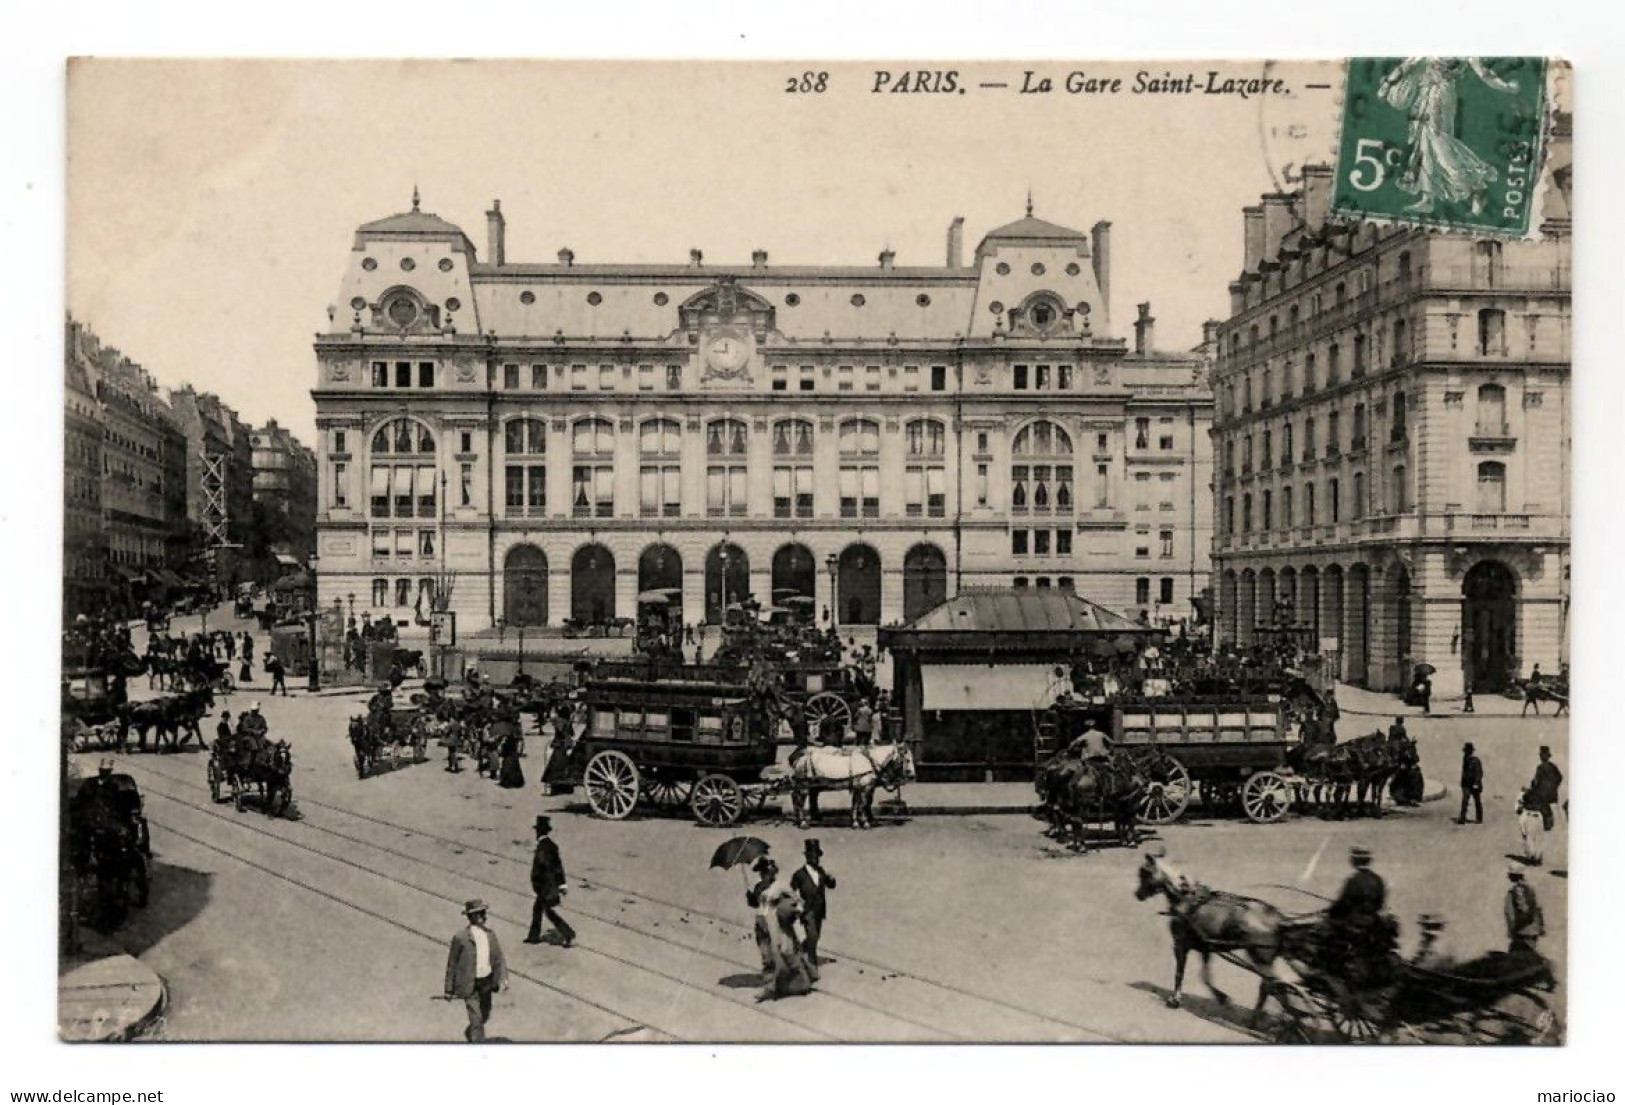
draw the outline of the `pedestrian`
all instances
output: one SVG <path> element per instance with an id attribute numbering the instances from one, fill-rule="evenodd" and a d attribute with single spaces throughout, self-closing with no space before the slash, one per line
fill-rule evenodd
<path id="1" fill-rule="evenodd" d="M 1483 766 L 1472 742 L 1465 742 L 1462 751 L 1462 763 L 1460 779 L 1461 801 L 1457 824 L 1466 824 L 1469 800 L 1473 804 L 1475 812 L 1475 823 L 1483 824 L 1482 794 L 1483 786 Z"/>
<path id="2" fill-rule="evenodd" d="M 1471 676 L 1468 676 L 1464 684 L 1464 697 L 1462 709 L 1462 713 L 1474 713 L 1475 711 Z"/>
<path id="3" fill-rule="evenodd" d="M 835 877 L 823 868 L 821 844 L 817 839 L 809 838 L 804 845 L 805 863 L 792 875 L 791 886 L 802 900 L 802 920 L 805 933 L 804 948 L 806 957 L 816 976 L 816 969 L 819 963 L 818 950 L 823 925 L 827 917 L 827 893 L 837 886 Z"/>
<path id="4" fill-rule="evenodd" d="M 1390 741 L 1399 741 L 1408 740 L 1408 735 L 1402 717 L 1395 716 L 1393 724 L 1388 727 L 1388 737 Z"/>
<path id="5" fill-rule="evenodd" d="M 539 815 L 535 818 L 534 829 L 537 839 L 531 872 L 531 882 L 535 897 L 530 928 L 525 940 L 528 945 L 542 943 L 542 928 L 544 919 L 552 923 L 558 934 L 560 946 L 567 948 L 573 945 L 576 934 L 572 927 L 558 914 L 557 909 L 567 891 L 565 871 L 557 845 L 550 837 L 551 825 L 549 816 Z"/>
<path id="6" fill-rule="evenodd" d="M 1531 706 L 1535 709 L 1536 717 L 1540 716 L 1539 701 L 1540 701 L 1542 677 L 1538 662 L 1533 668 L 1524 689 L 1524 701 L 1520 717 L 1526 716 Z"/>
<path id="7" fill-rule="evenodd" d="M 265 667 L 271 678 L 271 685 L 270 694 L 275 695 L 279 689 L 284 696 L 288 695 L 285 679 L 285 668 L 279 656 L 274 653 L 269 653 L 265 660 Z"/>
<path id="8" fill-rule="evenodd" d="M 479 1043 L 485 1040 L 485 1027 L 491 1016 L 493 995 L 505 987 L 507 970 L 498 938 L 486 925 L 488 907 L 482 899 L 467 901 L 464 912 L 469 924 L 451 938 L 446 972 L 445 993 L 447 1000 L 462 999 L 465 1004 L 469 1022 L 464 1034 L 469 1043 Z"/>
<path id="9" fill-rule="evenodd" d="M 762 856 L 754 864 L 752 868 L 758 875 L 758 882 L 746 891 L 746 905 L 754 911 L 753 934 L 759 952 L 763 976 L 771 976 L 774 971 L 771 930 L 766 917 L 761 908 L 765 897 L 772 887 L 778 873 L 778 865 L 770 857 Z"/>
<path id="10" fill-rule="evenodd" d="M 1540 810 L 1532 790 L 1526 790 L 1520 798 L 1517 808 L 1517 819 L 1522 848 L 1521 852 L 1524 862 L 1531 866 L 1541 866 L 1543 862 L 1544 840 L 1545 830 Z"/>
<path id="11" fill-rule="evenodd" d="M 525 778 L 519 759 L 519 752 L 521 737 L 516 724 L 501 738 L 500 751 L 500 766 L 499 785 L 504 788 L 513 789 L 522 789 L 525 785 Z"/>
<path id="12" fill-rule="evenodd" d="M 217 745 L 222 752 L 229 749 L 233 733 L 231 721 L 231 714 L 229 710 L 223 710 L 216 729 L 217 737 Z"/>
<path id="13" fill-rule="evenodd" d="M 1539 761 L 1529 788 L 1535 806 L 1541 814 L 1544 830 L 1549 831 L 1554 827 L 1553 806 L 1559 801 L 1559 790 L 1564 775 L 1552 760 L 1549 746 L 1542 745 L 1538 750 Z"/>
<path id="14" fill-rule="evenodd" d="M 772 981 L 758 996 L 758 1002 L 809 993 L 817 977 L 816 971 L 807 958 L 801 941 L 796 932 L 796 923 L 802 917 L 803 907 L 799 895 L 783 881 L 773 881 L 766 890 L 758 895 L 758 914 L 767 933 L 766 951 L 771 965 Z M 776 865 L 770 869 L 777 875 Z"/>
<path id="15" fill-rule="evenodd" d="M 235 635 L 228 632 L 223 634 L 223 638 L 226 657 L 228 663 L 235 659 L 236 649 L 236 639 Z"/>
<path id="16" fill-rule="evenodd" d="M 1524 869 L 1515 861 L 1509 861 L 1507 871 L 1509 885 L 1505 899 L 1504 912 L 1509 938 L 1508 955 L 1538 959 L 1537 942 L 1545 933 L 1543 912 L 1533 889 L 1527 883 Z"/>
<path id="17" fill-rule="evenodd" d="M 1431 714 L 1431 704 L 1432 684 L 1430 675 L 1424 674 L 1418 683 L 1417 688 L 1424 717 Z"/>
<path id="18" fill-rule="evenodd" d="M 867 700 L 862 700 L 855 713 L 853 725 L 855 743 L 860 746 L 866 746 L 871 744 L 873 735 L 874 713 Z"/>

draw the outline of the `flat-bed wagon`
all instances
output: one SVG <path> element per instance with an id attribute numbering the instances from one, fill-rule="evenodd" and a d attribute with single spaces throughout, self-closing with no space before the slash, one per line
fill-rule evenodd
<path id="1" fill-rule="evenodd" d="M 578 737 L 552 749 L 541 779 L 554 794 L 582 786 L 594 814 L 614 821 L 626 818 L 640 802 L 656 808 L 687 807 L 699 822 L 720 827 L 736 822 L 751 799 L 760 804 L 782 787 L 762 776 L 777 758 L 776 719 L 757 690 L 704 668 L 663 670 L 660 678 L 641 678 L 630 667 L 624 672 L 601 670 L 582 690 L 586 724 Z"/>

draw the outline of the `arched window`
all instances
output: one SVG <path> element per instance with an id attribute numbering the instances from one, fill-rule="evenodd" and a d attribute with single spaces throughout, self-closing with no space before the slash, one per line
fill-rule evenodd
<path id="1" fill-rule="evenodd" d="M 402 418 L 387 422 L 374 433 L 371 445 L 370 513 L 373 518 L 432 518 L 435 514 L 436 494 L 435 441 L 431 430 L 414 420 Z"/>
<path id="2" fill-rule="evenodd" d="M 1060 425 L 1041 419 L 1025 427 L 1016 434 L 1011 448 L 1015 461 L 1011 469 L 1011 509 L 1017 513 L 1058 511 L 1069 513 L 1073 508 L 1073 446 L 1069 434 Z"/>
<path id="3" fill-rule="evenodd" d="M 775 423 L 773 429 L 772 449 L 774 457 L 811 457 L 813 453 L 813 425 L 810 421 L 802 419 L 784 419 Z"/>
<path id="4" fill-rule="evenodd" d="M 641 517 L 677 517 L 681 515 L 681 480 L 680 476 L 681 426 L 675 419 L 655 418 L 644 422 L 639 428 L 639 507 Z"/>
<path id="5" fill-rule="evenodd" d="M 839 482 L 840 516 L 844 518 L 874 518 L 880 515 L 879 423 L 869 419 L 849 419 L 840 424 L 838 432 L 840 463 Z"/>
<path id="6" fill-rule="evenodd" d="M 748 430 L 743 420 L 725 418 L 711 421 L 706 427 L 707 481 L 707 514 L 711 516 L 744 516 L 747 512 L 748 470 L 747 466 Z"/>
<path id="7" fill-rule="evenodd" d="M 933 419 L 916 419 L 905 424 L 905 437 L 908 459 L 905 469 L 905 514 L 910 517 L 944 517 L 946 504 L 946 470 L 942 460 L 945 454 L 945 428 L 943 422 Z"/>
<path id="8" fill-rule="evenodd" d="M 644 422 L 639 429 L 639 455 L 644 458 L 674 456 L 680 455 L 681 447 L 681 424 L 674 419 L 656 418 Z"/>
<path id="9" fill-rule="evenodd" d="M 574 517 L 614 517 L 614 426 L 609 420 L 589 418 L 577 422 L 572 429 L 572 450 L 573 456 L 571 501 Z"/>
<path id="10" fill-rule="evenodd" d="M 1505 465 L 1500 462 L 1488 461 L 1479 463 L 1477 473 L 1478 499 L 1478 513 L 1503 513 L 1506 509 L 1506 480 Z"/>
<path id="11" fill-rule="evenodd" d="M 774 518 L 811 518 L 813 514 L 814 493 L 813 468 L 813 423 L 803 419 L 784 419 L 775 423 L 772 430 Z"/>
<path id="12" fill-rule="evenodd" d="M 505 457 L 504 476 L 504 508 L 507 516 L 543 516 L 546 512 L 546 428 L 543 420 L 532 418 L 515 418 L 506 423 L 503 436 Z"/>
<path id="13" fill-rule="evenodd" d="M 917 419 L 907 423 L 905 430 L 907 452 L 910 457 L 943 457 L 945 453 L 945 428 L 943 422 L 933 419 Z"/>

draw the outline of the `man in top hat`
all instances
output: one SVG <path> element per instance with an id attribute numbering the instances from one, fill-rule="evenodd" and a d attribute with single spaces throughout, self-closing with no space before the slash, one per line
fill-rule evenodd
<path id="1" fill-rule="evenodd" d="M 486 927 L 488 907 L 482 899 L 467 901 L 464 912 L 469 924 L 451 938 L 446 972 L 445 993 L 447 1000 L 460 999 L 464 1001 L 469 1021 L 464 1037 L 471 1043 L 483 1042 L 485 1026 L 490 1019 L 493 994 L 504 987 L 507 973 L 504 957 L 496 934 Z"/>
<path id="2" fill-rule="evenodd" d="M 1509 954 L 1538 957 L 1536 946 L 1538 939 L 1544 935 L 1544 917 L 1533 888 L 1527 884 L 1524 868 L 1516 861 L 1509 861 L 1506 868 L 1509 885 L 1504 904 L 1504 912 L 1509 938 Z"/>
<path id="3" fill-rule="evenodd" d="M 834 876 L 823 869 L 821 843 L 816 839 L 809 838 L 804 845 L 805 863 L 792 874 L 791 886 L 799 895 L 803 903 L 802 921 L 805 933 L 804 950 L 810 964 L 815 968 L 818 964 L 818 948 L 823 924 L 827 916 L 827 892 L 837 886 Z"/>
<path id="4" fill-rule="evenodd" d="M 1559 790 L 1563 777 L 1562 772 L 1552 760 L 1550 746 L 1543 745 L 1538 749 L 1539 761 L 1528 789 L 1534 806 L 1541 814 L 1544 830 L 1551 831 L 1554 826 L 1553 806 L 1559 801 Z"/>
<path id="5" fill-rule="evenodd" d="M 1462 751 L 1462 763 L 1460 780 L 1461 802 L 1457 824 L 1466 824 L 1469 800 L 1474 805 L 1475 815 L 1475 823 L 1482 824 L 1483 820 L 1482 792 L 1483 788 L 1483 765 L 1472 742 L 1465 742 Z"/>
<path id="6" fill-rule="evenodd" d="M 1351 974 L 1357 981 L 1376 963 L 1394 934 L 1386 932 L 1383 914 L 1386 896 L 1385 881 L 1371 869 L 1372 853 L 1364 846 L 1354 846 L 1350 852 L 1350 861 L 1354 870 L 1346 880 L 1338 896 L 1327 909 L 1327 928 L 1331 943 L 1351 969 Z"/>
<path id="7" fill-rule="evenodd" d="M 551 825 L 549 816 L 538 815 L 534 825 L 537 841 L 531 873 L 532 888 L 536 895 L 529 932 L 524 940 L 528 945 L 541 943 L 544 918 L 552 924 L 559 934 L 561 946 L 567 948 L 573 944 L 576 932 L 558 913 L 557 908 L 567 890 L 565 869 L 557 845 L 550 837 Z"/>

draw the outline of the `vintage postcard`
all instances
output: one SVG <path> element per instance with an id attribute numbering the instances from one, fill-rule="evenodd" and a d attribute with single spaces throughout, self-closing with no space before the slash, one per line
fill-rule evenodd
<path id="1" fill-rule="evenodd" d="M 1562 60 L 1525 56 L 1298 60 L 726 62 L 72 60 L 68 65 L 58 1029 L 64 1041 L 1563 1044 L 1567 1037 L 1572 74 Z"/>

